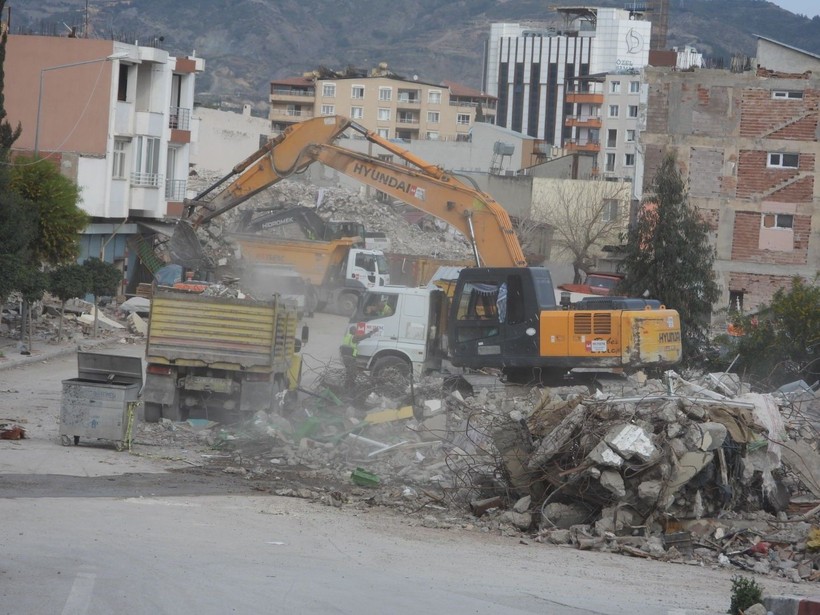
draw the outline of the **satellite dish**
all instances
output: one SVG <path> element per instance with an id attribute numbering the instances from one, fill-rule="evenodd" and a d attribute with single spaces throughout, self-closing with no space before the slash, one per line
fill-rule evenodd
<path id="1" fill-rule="evenodd" d="M 418 81 L 418 75 L 414 74 L 413 76 L 413 80 L 416 81 Z"/>

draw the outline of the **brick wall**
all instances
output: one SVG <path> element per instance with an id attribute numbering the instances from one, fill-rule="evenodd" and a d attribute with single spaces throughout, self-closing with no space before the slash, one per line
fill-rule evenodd
<path id="1" fill-rule="evenodd" d="M 817 112 L 820 94 L 817 90 L 804 90 L 804 99 L 772 99 L 772 90 L 748 89 L 742 92 L 741 111 L 740 136 L 752 138 L 766 138 L 805 141 L 817 141 L 818 116 Z"/>
<path id="2" fill-rule="evenodd" d="M 728 278 L 729 290 L 744 293 L 743 307 L 745 312 L 756 312 L 762 304 L 769 304 L 774 293 L 781 288 L 789 287 L 792 279 L 788 276 L 779 276 L 734 272 L 730 272 Z"/>
<path id="3" fill-rule="evenodd" d="M 767 168 L 769 152 L 760 150 L 744 150 L 739 153 L 737 176 L 737 198 L 743 198 L 760 197 L 765 195 L 767 200 L 784 202 L 803 203 L 812 201 L 814 188 L 815 154 L 801 153 L 799 157 L 799 169 Z M 801 173 L 812 173 L 812 175 L 799 179 L 791 184 L 787 182 L 796 177 Z M 775 192 L 770 191 L 782 185 L 782 189 Z"/>
<path id="4" fill-rule="evenodd" d="M 786 251 L 764 250 L 760 249 L 761 213 L 749 211 L 737 211 L 735 215 L 734 227 L 732 241 L 732 260 L 760 263 L 783 265 L 802 265 L 807 263 L 809 237 L 811 229 L 811 217 L 806 215 L 794 215 L 792 232 L 793 237 L 792 244 L 792 251 Z M 789 233 L 788 229 L 783 229 L 782 233 Z"/>

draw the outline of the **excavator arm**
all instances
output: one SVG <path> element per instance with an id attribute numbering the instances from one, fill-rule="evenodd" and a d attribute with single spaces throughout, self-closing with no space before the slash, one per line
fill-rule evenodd
<path id="1" fill-rule="evenodd" d="M 340 116 L 325 116 L 295 124 L 239 164 L 227 175 L 187 203 L 187 215 L 194 227 L 204 224 L 286 177 L 301 171 L 314 162 L 320 162 L 436 217 L 455 227 L 471 241 L 477 264 L 482 266 L 513 267 L 526 266 L 524 255 L 506 211 L 488 195 L 448 174 L 440 167 L 429 163 L 350 120 Z M 366 139 L 404 160 L 407 166 L 385 161 L 335 145 L 334 141 L 348 128 L 358 132 Z M 234 181 L 218 192 L 208 202 L 203 199 L 234 177 Z"/>

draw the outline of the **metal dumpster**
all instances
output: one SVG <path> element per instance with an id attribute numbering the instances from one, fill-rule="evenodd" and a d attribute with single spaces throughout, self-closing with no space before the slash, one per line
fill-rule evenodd
<path id="1" fill-rule="evenodd" d="M 136 409 L 142 384 L 142 361 L 140 357 L 126 357 L 100 353 L 78 352 L 78 377 L 62 381 L 62 396 L 59 434 L 63 445 L 78 444 L 81 438 L 112 441 L 119 451 L 128 444 L 131 428 L 136 417 Z"/>

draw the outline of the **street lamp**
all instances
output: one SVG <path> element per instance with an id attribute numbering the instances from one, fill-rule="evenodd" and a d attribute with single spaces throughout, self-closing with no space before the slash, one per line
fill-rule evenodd
<path id="1" fill-rule="evenodd" d="M 34 152 L 35 158 L 39 156 L 39 140 L 40 122 L 44 81 L 44 77 L 46 72 L 83 65 L 101 62 L 105 62 L 128 57 L 128 52 L 117 52 L 104 58 L 88 60 L 48 67 L 42 68 L 40 73 L 38 99 L 35 130 Z"/>

